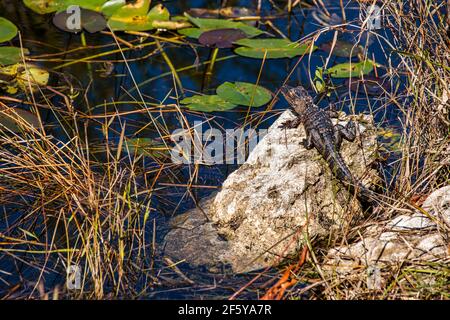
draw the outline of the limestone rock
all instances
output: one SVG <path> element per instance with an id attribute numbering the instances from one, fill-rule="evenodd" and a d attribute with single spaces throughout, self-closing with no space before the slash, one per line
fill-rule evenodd
<path id="1" fill-rule="evenodd" d="M 417 211 L 410 215 L 404 214 L 397 216 L 391 220 L 379 225 L 368 228 L 360 241 L 352 244 L 331 249 L 328 253 L 324 266 L 326 271 L 343 276 L 348 274 L 371 269 L 379 269 L 386 266 L 408 262 L 445 260 L 449 258 L 450 202 L 450 185 L 431 193 L 422 206 L 422 210 Z"/>
<path id="2" fill-rule="evenodd" d="M 194 210 L 182 216 L 185 220 L 166 236 L 167 246 L 173 250 L 166 250 L 167 254 L 179 260 L 184 259 L 194 265 L 214 265 L 219 262 L 230 265 L 234 272 L 244 272 L 278 264 L 285 258 L 296 254 L 304 242 L 305 231 L 311 237 L 326 235 L 335 230 L 348 226 L 361 213 L 357 202 L 333 177 L 326 163 L 315 150 L 306 150 L 302 144 L 305 133 L 302 125 L 297 129 L 282 129 L 278 127 L 285 121 L 295 117 L 290 111 L 285 111 L 269 129 L 268 133 L 250 154 L 246 162 L 226 179 L 220 192 L 212 199 L 208 200 L 202 209 L 210 221 L 199 216 L 199 210 Z M 377 148 L 376 133 L 370 117 L 360 116 L 358 123 L 359 135 L 354 143 L 344 142 L 340 151 L 353 174 L 365 183 L 376 180 L 376 172 L 368 167 L 374 160 Z M 192 233 L 192 222 L 201 219 L 209 226 L 197 225 Z M 175 240 L 180 249 L 170 243 Z M 204 229 L 208 235 L 202 235 Z M 344 126 L 347 121 L 340 121 Z"/>

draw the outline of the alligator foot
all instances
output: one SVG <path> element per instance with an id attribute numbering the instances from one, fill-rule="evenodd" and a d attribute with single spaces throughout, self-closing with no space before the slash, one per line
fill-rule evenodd
<path id="1" fill-rule="evenodd" d="M 348 141 L 352 142 L 355 140 L 356 136 L 356 127 L 354 122 L 353 121 L 349 121 L 346 125 L 345 127 L 339 124 L 335 126 L 335 134 L 336 142 L 339 146 L 342 141 L 342 137 Z"/>
<path id="2" fill-rule="evenodd" d="M 299 117 L 296 118 L 292 120 L 288 120 L 282 123 L 279 127 L 280 128 L 286 129 L 290 129 L 297 128 L 301 123 L 301 121 Z"/>

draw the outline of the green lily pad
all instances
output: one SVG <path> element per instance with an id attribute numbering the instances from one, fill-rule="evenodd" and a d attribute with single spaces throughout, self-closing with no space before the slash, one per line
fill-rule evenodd
<path id="1" fill-rule="evenodd" d="M 169 151 L 167 147 L 162 143 L 150 138 L 133 138 L 131 139 L 126 139 L 123 145 L 123 151 L 127 152 L 131 155 L 141 156 L 139 155 L 147 156 L 158 159 L 168 157 Z"/>
<path id="2" fill-rule="evenodd" d="M 287 39 L 240 39 L 234 43 L 243 46 L 236 49 L 235 52 L 240 55 L 247 57 L 261 59 L 265 57 L 268 59 L 283 58 L 292 58 L 296 56 L 303 55 L 311 50 L 313 51 L 317 49 L 317 47 L 310 48 L 310 43 L 306 43 L 300 45 Z"/>
<path id="3" fill-rule="evenodd" d="M 18 85 L 23 91 L 27 91 L 31 89 L 33 91 L 37 90 L 39 87 L 43 87 L 47 85 L 49 80 L 49 72 L 41 67 L 34 65 L 27 65 L 26 68 L 19 68 L 19 72 L 16 79 Z"/>
<path id="4" fill-rule="evenodd" d="M 82 8 L 91 10 L 96 11 L 100 11 L 102 6 L 108 0 L 23 0 L 25 5 L 32 10 L 37 13 L 42 14 L 46 14 L 55 12 L 67 9 L 70 5 L 77 5 Z"/>
<path id="5" fill-rule="evenodd" d="M 14 64 L 19 62 L 22 61 L 22 50 L 21 48 L 8 46 L 2 46 L 4 47 L 0 47 L 0 66 L 2 66 Z M 23 52 L 25 55 L 29 54 L 29 50 L 25 48 L 24 47 Z"/>
<path id="6" fill-rule="evenodd" d="M 208 30 L 197 28 L 187 28 L 179 30 L 178 31 L 179 34 L 184 35 L 191 38 L 198 39 L 201 35 L 203 33 L 207 31 L 209 31 Z"/>
<path id="7" fill-rule="evenodd" d="M 366 60 L 361 62 L 355 63 L 346 63 L 338 64 L 326 70 L 325 73 L 329 75 L 334 78 L 343 78 L 356 77 L 369 74 L 373 69 L 376 64 L 373 60 Z"/>
<path id="8" fill-rule="evenodd" d="M 242 22 L 238 22 L 229 20 L 221 19 L 214 19 L 196 18 L 189 15 L 185 13 L 191 23 L 195 25 L 198 28 L 191 28 L 183 29 L 179 31 L 180 34 L 185 35 L 189 37 L 198 39 L 202 33 L 207 31 L 219 29 L 239 29 L 245 33 L 249 37 L 255 37 L 265 32 Z"/>
<path id="9" fill-rule="evenodd" d="M 255 107 L 259 107 L 271 101 L 272 96 L 270 91 L 260 86 L 251 83 L 241 82 L 229 83 L 231 82 L 225 82 L 217 88 L 217 92 L 218 96 L 225 100 L 234 104 Z"/>
<path id="10" fill-rule="evenodd" d="M 196 95 L 191 97 L 186 98 L 180 101 L 180 103 L 186 105 L 190 110 L 206 112 L 224 111 L 233 109 L 238 106 L 223 99 L 217 95 Z"/>
<path id="11" fill-rule="evenodd" d="M 28 111 L 20 109 L 12 108 L 6 108 L 2 107 L 0 110 L 0 130 L 6 128 L 14 133 L 18 133 L 22 132 L 25 128 L 29 127 L 40 128 L 40 122 L 38 117 L 32 113 Z"/>
<path id="12" fill-rule="evenodd" d="M 0 17 L 0 43 L 3 42 L 8 41 L 12 39 L 17 35 L 18 31 L 17 27 L 11 22 L 8 20 L 2 17 Z"/>
<path id="13" fill-rule="evenodd" d="M 129 4 L 117 10 L 110 18 L 108 22 L 111 29 L 119 31 L 145 31 L 149 30 L 154 29 L 153 22 L 157 20 L 158 21 L 168 21 L 170 18 L 170 14 L 168 10 L 163 6 L 159 4 L 152 8 L 149 12 L 144 14 L 139 14 L 143 11 L 142 7 L 138 7 L 131 9 L 125 10 L 133 4 Z"/>
<path id="14" fill-rule="evenodd" d="M 102 6 L 100 10 L 105 16 L 109 17 L 113 15 L 116 11 L 126 5 L 126 0 L 112 0 L 105 2 Z"/>
<path id="15" fill-rule="evenodd" d="M 24 4 L 30 9 L 39 14 L 46 14 L 62 10 L 66 8 L 67 8 L 66 1 L 62 0 L 23 0 Z"/>
<path id="16" fill-rule="evenodd" d="M 77 5 L 84 9 L 86 9 L 99 12 L 106 1 L 107 0 L 65 0 L 63 1 L 65 4 L 65 8 L 67 8 L 72 5 Z"/>

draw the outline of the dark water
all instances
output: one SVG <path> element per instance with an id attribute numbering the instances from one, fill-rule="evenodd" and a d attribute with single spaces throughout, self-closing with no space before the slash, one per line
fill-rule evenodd
<path id="1" fill-rule="evenodd" d="M 87 95 L 89 107 L 81 96 L 76 101 L 76 108 L 83 112 L 94 114 L 104 114 L 103 102 L 140 100 L 133 82 L 146 84 L 139 87 L 141 94 L 156 104 L 165 99 L 169 93 L 174 97 L 172 76 L 159 77 L 162 73 L 171 72 L 160 54 L 128 64 L 135 81 L 124 63 L 114 63 L 114 76 L 103 78 L 95 71 L 103 67 L 102 63 L 92 64 L 90 69 L 83 63 L 60 69 L 52 75 L 53 84 L 64 85 L 60 74 L 66 75 L 76 87 L 83 89 L 90 85 Z M 80 35 L 71 35 L 57 30 L 50 22 L 52 16 L 40 16 L 25 8 L 20 1 L 0 0 L 0 16 L 5 16 L 16 24 L 21 30 L 25 48 L 29 48 L 33 56 L 77 48 L 81 45 Z M 196 92 L 212 93 L 218 85 L 226 81 L 256 82 L 261 69 L 261 61 L 242 57 L 233 57 L 216 63 L 210 82 L 205 81 L 205 65 L 179 73 L 184 88 Z M 200 270 L 191 270 L 187 266 L 185 270 L 199 285 L 193 286 L 180 283 L 148 291 L 148 298 L 227 297 L 250 280 L 254 275 L 224 277 Z M 265 61 L 258 83 L 275 93 L 284 82 L 294 85 L 301 84 L 311 89 L 309 74 L 313 74 L 316 67 L 323 65 L 328 56 L 326 52 L 317 49 L 310 58 L 276 59 Z M 392 106 L 385 107 L 385 95 L 367 98 L 364 94 L 357 98 L 344 86 L 329 97 L 321 99 L 320 104 L 324 106 L 333 102 L 345 111 L 357 113 L 381 110 L 375 113 L 377 124 L 386 127 L 395 127 L 399 111 Z M 186 188 L 163 187 L 153 196 L 152 203 L 156 209 L 151 218 L 157 219 L 158 239 L 167 231 L 169 218 L 195 206 L 190 197 L 184 197 Z M 312 9 L 295 9 L 291 15 L 276 11 L 268 1 L 263 1 L 262 15 L 280 15 L 271 22 L 294 42 L 322 28 L 312 17 Z M 10 256 L 0 254 L 0 270 L 6 271 L 0 277 L 11 283 L 25 279 L 34 281 L 40 270 L 31 264 L 13 262 Z M 219 165 L 210 167 L 201 166 L 197 185 L 220 186 L 228 174 L 236 169 L 237 165 Z M 232 111 L 213 114 L 214 118 L 207 125 L 221 130 L 241 127 L 247 112 L 246 108 L 239 108 Z M 165 51 L 176 68 L 188 67 L 194 64 L 197 57 L 189 46 L 165 45 Z M 180 14 L 191 8 L 219 8 L 222 1 L 164 1 L 172 15 Z M 395 59 L 380 42 L 366 40 L 360 44 L 368 46 L 369 56 L 382 65 L 395 64 Z M 134 137 L 136 132 L 149 123 L 149 116 L 143 113 L 136 113 L 129 116 L 122 116 L 121 121 L 127 120 L 127 137 Z M 287 106 L 282 97 L 262 119 L 258 128 L 267 128 Z M 111 37 L 99 34 L 87 34 L 86 41 L 89 46 L 113 44 Z M 88 133 L 90 143 L 94 145 L 103 139 L 100 124 L 90 123 Z M 347 20 L 358 24 L 359 8 L 357 2 L 349 2 L 345 9 Z M 56 271 L 44 274 L 46 287 L 50 288 L 63 282 Z M 152 52 L 156 48 L 152 46 L 143 50 L 127 51 L 124 56 L 131 61 Z M 176 183 L 182 184 L 190 181 L 189 165 L 178 169 Z M 171 114 L 163 118 L 171 130 L 178 130 L 179 120 Z M 332 41 L 334 31 L 323 31 L 315 45 Z M 254 8 L 257 1 L 227 1 L 227 6 L 243 6 Z M 208 60 L 211 54 L 211 49 L 197 47 L 200 62 Z M 159 137 L 152 125 L 136 135 L 140 137 Z M 329 1 L 327 7 L 329 12 L 341 15 L 339 1 Z M 193 195 L 199 200 L 211 193 L 214 188 L 194 190 Z M 205 121 L 204 115 L 185 114 L 191 126 L 195 121 Z M 115 122 L 110 126 L 119 133 L 108 138 L 112 141 L 118 141 L 121 129 L 120 122 Z M 53 126 L 50 133 L 62 140 L 66 139 L 61 128 Z M 246 297 L 255 297 L 257 286 L 269 278 L 258 282 L 246 292 Z M 353 40 L 355 35 L 349 28 L 346 33 L 340 32 L 340 39 Z M 233 56 L 233 49 L 221 49 L 217 58 Z M 328 66 L 343 62 L 348 62 L 348 58 L 331 57 Z M 120 111 L 131 111 L 136 109 L 132 103 L 120 104 Z M 89 55 L 115 49 L 112 45 L 107 48 L 87 50 Z M 64 62 L 37 62 L 50 69 Z M 66 60 L 81 58 L 86 53 L 65 55 Z M 122 60 L 120 53 L 100 59 L 111 60 Z M 390 39 L 390 31 L 382 28 L 377 33 Z M 50 124 L 53 120 L 52 115 L 43 111 L 43 118 Z M 4 217 L 0 217 L 0 230 L 7 228 Z M 46 263 L 49 270 L 58 263 L 50 260 Z M 269 31 L 279 37 L 273 30 L 261 24 L 260 29 Z M 343 80 L 332 80 L 337 87 L 343 84 Z M 63 102 L 56 96 L 52 101 L 56 105 Z M 124 39 L 131 41 L 137 37 L 123 35 Z M 159 182 L 175 182 L 170 178 L 163 178 Z M 138 283 L 144 284 L 151 280 L 142 278 Z M 383 76 L 384 70 L 380 68 L 377 76 Z M 170 98 L 163 103 L 176 103 Z M 282 8 L 285 1 L 276 1 Z M 150 169 L 153 165 L 149 160 L 146 164 Z M 25 261 L 33 258 L 22 256 Z M 16 269 L 21 269 L 21 275 L 17 274 Z M 14 207 L 2 209 L 13 211 Z M 268 278 L 275 271 L 267 273 Z M 8 223 L 12 223 L 10 213 Z M 0 289 L 5 284 L 0 281 Z M 97 155 L 100 162 L 103 156 Z M 129 95 L 124 89 L 131 90 Z"/>

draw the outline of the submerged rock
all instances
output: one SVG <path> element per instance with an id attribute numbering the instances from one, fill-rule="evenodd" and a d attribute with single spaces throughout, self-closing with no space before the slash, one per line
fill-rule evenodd
<path id="1" fill-rule="evenodd" d="M 166 237 L 166 254 L 178 260 L 184 260 L 192 265 L 201 265 L 214 266 L 220 263 L 231 266 L 233 272 L 244 272 L 276 265 L 288 257 L 296 255 L 303 244 L 307 233 L 309 238 L 328 235 L 355 222 L 361 213 L 358 203 L 332 175 L 326 163 L 315 150 L 306 150 L 301 143 L 306 136 L 302 125 L 297 129 L 284 129 L 278 128 L 282 123 L 295 117 L 290 111 L 285 111 L 269 129 L 268 133 L 250 154 L 248 160 L 227 178 L 220 192 L 212 198 L 203 202 L 200 209 L 196 209 L 178 217 L 173 229 Z M 358 124 L 359 134 L 357 140 L 351 143 L 344 141 L 341 150 L 344 159 L 355 176 L 362 179 L 363 184 L 377 180 L 377 173 L 368 167 L 375 160 L 377 148 L 376 132 L 370 116 L 358 116 L 355 120 Z M 344 126 L 347 121 L 340 121 Z"/>

